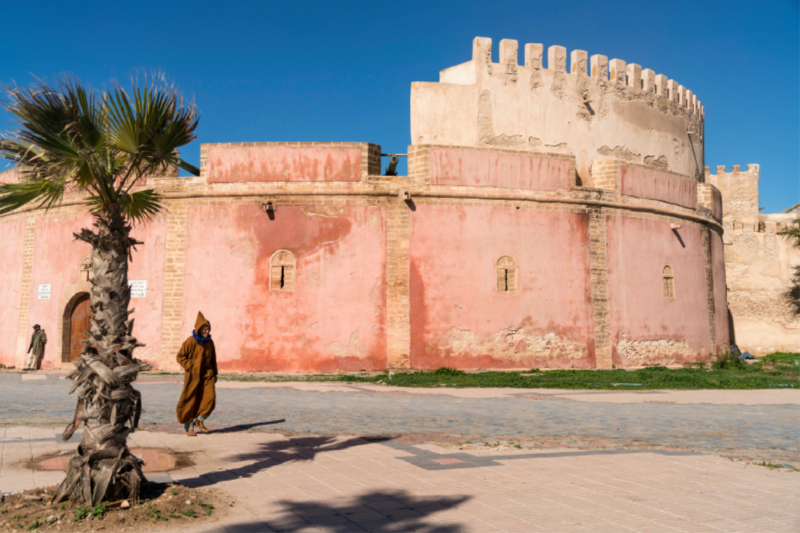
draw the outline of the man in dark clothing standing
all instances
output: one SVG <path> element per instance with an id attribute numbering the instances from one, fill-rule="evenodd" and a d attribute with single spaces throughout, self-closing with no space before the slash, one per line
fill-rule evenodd
<path id="1" fill-rule="evenodd" d="M 34 332 L 31 338 L 26 365 L 22 370 L 36 370 L 38 359 L 43 355 L 44 349 L 47 339 L 45 332 L 40 326 L 39 324 L 33 325 Z"/>

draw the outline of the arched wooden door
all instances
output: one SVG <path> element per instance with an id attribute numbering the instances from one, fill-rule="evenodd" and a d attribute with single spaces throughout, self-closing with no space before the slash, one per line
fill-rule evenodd
<path id="1" fill-rule="evenodd" d="M 70 318 L 69 349 L 69 362 L 73 361 L 81 354 L 84 345 L 82 341 L 87 337 L 85 332 L 91 330 L 91 323 L 92 313 L 90 307 L 90 299 L 89 294 L 84 294 L 77 299 L 74 305 Z"/>

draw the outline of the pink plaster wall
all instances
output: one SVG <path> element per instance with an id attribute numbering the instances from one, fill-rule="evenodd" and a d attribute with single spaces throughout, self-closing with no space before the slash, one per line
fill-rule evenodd
<path id="1" fill-rule="evenodd" d="M 160 354 L 161 350 L 162 316 L 167 227 L 166 220 L 162 217 L 145 225 L 134 227 L 131 236 L 144 243 L 133 253 L 128 272 L 128 280 L 147 280 L 147 293 L 145 298 L 131 298 L 130 307 L 136 311 L 130 317 L 134 319 L 134 337 L 146 345 L 135 350 L 135 357 L 152 363 L 155 369 L 161 369 Z"/>
<path id="2" fill-rule="evenodd" d="M 703 241 L 700 227 L 686 224 L 678 231 L 685 247 L 673 232 L 668 222 L 622 217 L 608 217 L 607 223 L 608 276 L 610 316 L 610 332 L 615 365 L 659 364 L 692 361 L 708 356 L 711 349 Z M 674 273 L 675 299 L 665 299 L 663 292 L 663 270 L 666 265 L 671 266 Z M 622 341 L 634 341 L 646 356 L 641 362 L 625 357 Z M 661 339 L 676 341 L 668 345 L 653 342 Z"/>
<path id="3" fill-rule="evenodd" d="M 723 345 L 730 345 L 730 338 L 727 303 L 727 292 L 725 262 L 722 236 L 712 230 L 711 235 L 711 251 L 713 290 L 715 306 L 715 327 L 716 353 L 722 353 L 724 350 Z"/>
<path id="4" fill-rule="evenodd" d="M 278 207 L 273 221 L 257 206 L 202 206 L 189 209 L 183 320 L 185 337 L 190 335 L 199 309 L 210 320 L 221 371 L 349 371 L 380 369 L 386 367 L 386 283 L 385 279 L 386 221 L 384 207 Z M 269 287 L 270 257 L 281 248 L 291 250 L 297 258 L 296 290 L 291 293 L 270 292 Z"/>
<path id="5" fill-rule="evenodd" d="M 17 333 L 23 269 L 24 240 L 26 221 L 21 219 L 16 221 L 0 224 L 0 233 L 2 237 L 0 241 L 0 362 L 8 366 L 17 365 Z"/>
<path id="6" fill-rule="evenodd" d="M 77 216 L 71 215 L 67 216 L 51 215 L 36 220 L 34 253 L 32 270 L 28 320 L 30 326 L 38 322 L 48 334 L 48 341 L 41 364 L 43 369 L 59 367 L 61 363 L 61 353 L 57 351 L 58 340 L 57 336 L 59 323 L 63 316 L 62 299 L 72 285 L 78 282 L 81 258 L 90 255 L 91 246 L 81 241 L 75 241 L 73 234 L 84 228 L 92 228 L 92 217 L 88 213 Z M 47 300 L 38 300 L 38 290 L 39 284 L 51 284 L 51 297 Z M 25 335 L 31 335 L 29 330 Z"/>
<path id="7" fill-rule="evenodd" d="M 594 359 L 587 216 L 563 212 L 480 206 L 419 205 L 412 214 L 410 295 L 411 331 L 411 363 L 413 368 L 434 368 L 445 366 L 459 368 L 594 367 Z M 504 255 L 513 256 L 519 268 L 519 290 L 515 293 L 498 293 L 496 289 L 496 262 Z"/>
<path id="8" fill-rule="evenodd" d="M 696 207 L 697 190 L 696 192 L 697 182 L 693 179 L 687 178 L 673 174 L 636 166 L 621 165 L 620 169 L 621 189 L 621 194 L 641 198 L 657 200 L 693 209 Z"/>
<path id="9" fill-rule="evenodd" d="M 570 164 L 568 160 L 502 152 L 440 148 L 431 148 L 431 182 L 435 185 L 460 186 L 477 186 L 541 190 L 570 190 L 571 186 Z"/>
<path id="10" fill-rule="evenodd" d="M 297 181 L 322 182 L 336 181 L 357 182 L 361 180 L 361 148 L 357 146 L 297 146 L 275 145 L 237 146 L 213 145 L 207 146 L 208 183 L 255 182 L 274 182 Z"/>
<path id="11" fill-rule="evenodd" d="M 81 259 L 90 255 L 91 249 L 88 244 L 75 240 L 73 234 L 84 228 L 92 228 L 92 217 L 88 213 L 77 216 L 50 215 L 37 220 L 28 320 L 30 324 L 40 323 L 48 335 L 48 342 L 41 368 L 61 367 L 61 354 L 58 350 L 58 324 L 63 316 L 71 287 L 79 281 Z M 131 307 L 138 309 L 131 317 L 135 319 L 134 336 L 148 346 L 137 350 L 136 357 L 152 361 L 160 348 L 160 332 L 166 226 L 165 222 L 160 221 L 135 229 L 130 236 L 144 242 L 133 255 L 133 261 L 129 269 L 129 279 L 148 279 L 147 298 L 131 300 Z M 47 300 L 38 300 L 38 286 L 45 283 L 51 283 L 51 298 Z"/>

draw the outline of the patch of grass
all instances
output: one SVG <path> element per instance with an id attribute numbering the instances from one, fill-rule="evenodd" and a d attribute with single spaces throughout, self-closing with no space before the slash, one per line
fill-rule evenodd
<path id="1" fill-rule="evenodd" d="M 375 383 L 380 382 L 409 387 L 437 387 L 443 384 L 458 387 L 496 387 L 630 390 L 675 389 L 693 390 L 700 389 L 759 389 L 800 386 L 800 363 L 794 364 L 795 359 L 800 361 L 800 354 L 775 353 L 765 357 L 754 364 L 747 364 L 735 357 L 719 357 L 708 369 L 706 363 L 693 363 L 677 369 L 656 366 L 635 370 L 616 369 L 606 370 L 592 370 L 560 369 L 536 372 L 498 371 L 471 373 L 450 369 L 395 373 L 389 383 L 383 374 L 367 375 L 340 375 L 335 378 L 339 381 Z"/>
<path id="2" fill-rule="evenodd" d="M 775 352 L 766 356 L 760 360 L 764 363 L 771 364 L 777 366 L 786 365 L 792 367 L 800 367 L 800 354 L 794 353 Z"/>
<path id="3" fill-rule="evenodd" d="M 214 506 L 210 504 L 206 504 L 201 500 L 199 500 L 198 505 L 205 510 L 207 516 L 211 516 L 213 512 Z"/>
<path id="4" fill-rule="evenodd" d="M 172 518 L 181 518 L 183 517 L 179 514 L 173 513 L 175 512 L 170 512 L 169 517 Z"/>
<path id="5" fill-rule="evenodd" d="M 97 519 L 102 520 L 104 516 L 108 509 L 109 502 L 102 502 L 95 505 L 92 509 L 89 514 L 93 519 Z"/>
<path id="6" fill-rule="evenodd" d="M 73 520 L 75 522 L 79 522 L 85 518 L 89 516 L 89 514 L 92 510 L 92 507 L 88 506 L 78 506 L 75 511 L 75 516 Z"/>
<path id="7" fill-rule="evenodd" d="M 63 502 L 59 504 L 58 509 L 61 510 L 65 510 L 66 508 L 66 502 Z"/>
<path id="8" fill-rule="evenodd" d="M 754 463 L 755 465 L 762 466 L 772 469 L 782 469 L 787 468 L 787 465 L 769 463 L 765 461 L 760 462 Z"/>
<path id="9" fill-rule="evenodd" d="M 728 369 L 742 369 L 747 365 L 740 357 L 731 353 L 728 353 L 717 356 L 712 365 L 713 368 L 721 370 Z"/>
<path id="10" fill-rule="evenodd" d="M 191 518 L 197 518 L 197 513 L 192 509 L 187 509 L 180 512 L 184 515 Z"/>
<path id="11" fill-rule="evenodd" d="M 462 376 L 468 374 L 464 371 L 447 367 L 440 367 L 432 372 L 433 375 L 440 376 L 445 376 L 449 377 L 456 376 Z"/>
<path id="12" fill-rule="evenodd" d="M 27 526 L 27 531 L 31 531 L 43 525 L 43 524 L 44 523 L 37 519 Z"/>
<path id="13" fill-rule="evenodd" d="M 26 514 L 15 514 L 11 516 L 11 519 L 18 520 L 26 519 L 28 515 Z"/>
<path id="14" fill-rule="evenodd" d="M 178 494 L 178 492 L 176 488 L 174 488 L 171 490 L 171 494 L 174 496 Z"/>
<path id="15" fill-rule="evenodd" d="M 165 522 L 169 518 L 162 516 L 161 512 L 156 506 L 151 506 L 145 513 L 147 517 L 151 519 L 152 521 L 157 522 L 160 520 L 164 520 Z"/>

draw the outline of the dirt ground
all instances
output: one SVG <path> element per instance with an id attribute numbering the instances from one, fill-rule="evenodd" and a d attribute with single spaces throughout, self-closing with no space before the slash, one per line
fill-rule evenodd
<path id="1" fill-rule="evenodd" d="M 226 514 L 235 502 L 221 491 L 207 488 L 202 489 L 190 488 L 177 484 L 149 483 L 139 502 L 105 502 L 93 507 L 78 505 L 72 502 L 67 502 L 57 505 L 51 504 L 50 500 L 56 489 L 56 485 L 0 497 L 0 530 L 5 531 L 57 532 L 62 533 L 97 531 L 107 533 L 132 532 L 144 530 L 155 531 L 213 523 Z"/>

